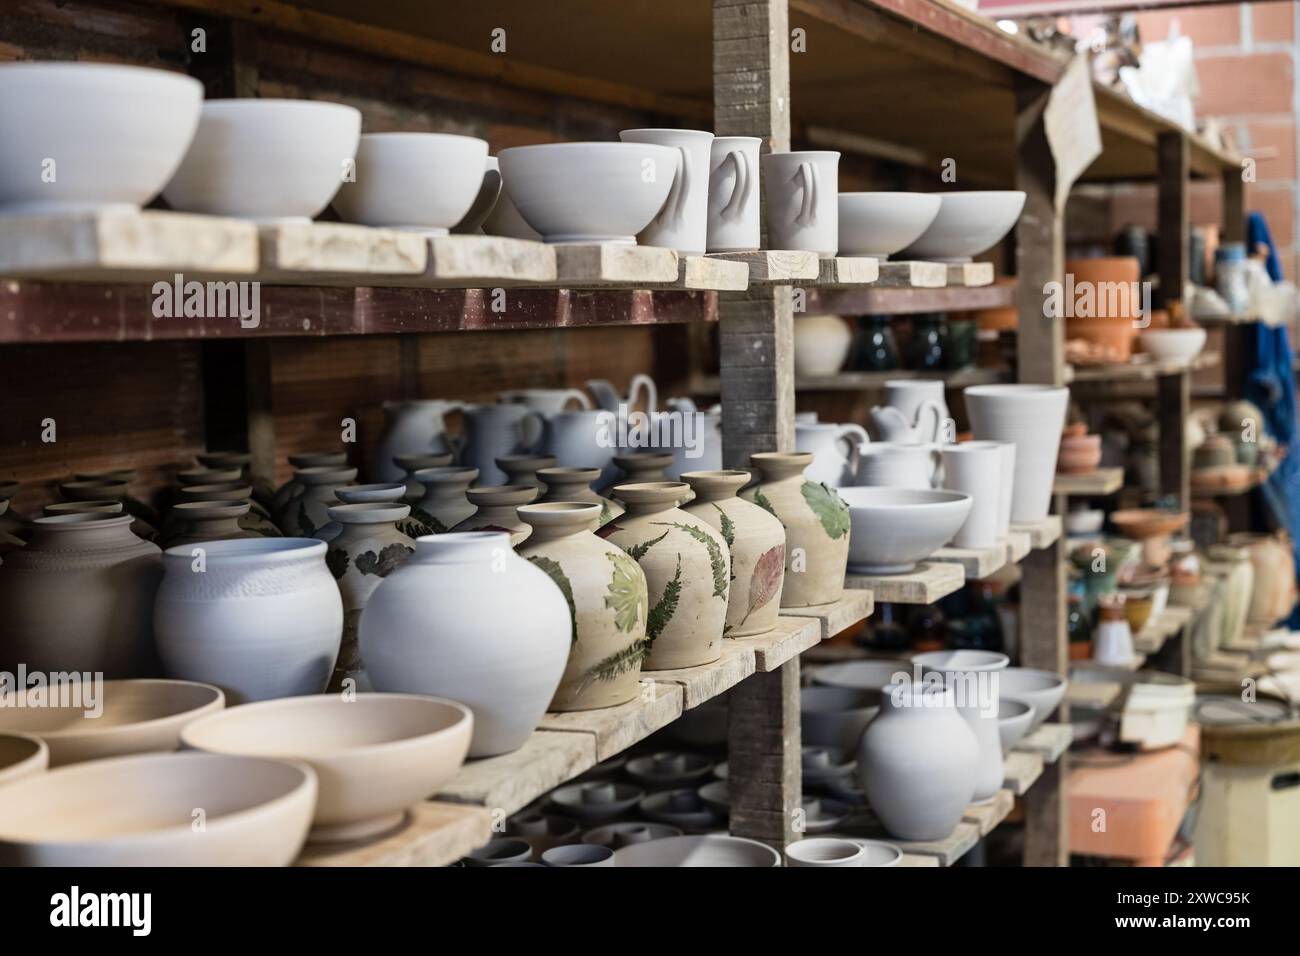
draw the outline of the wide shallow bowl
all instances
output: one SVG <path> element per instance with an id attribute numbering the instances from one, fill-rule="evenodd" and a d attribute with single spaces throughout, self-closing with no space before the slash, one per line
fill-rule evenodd
<path id="1" fill-rule="evenodd" d="M 839 254 L 869 256 L 885 258 L 898 252 L 920 238 L 938 214 L 942 199 L 940 194 L 896 192 L 841 192 L 838 198 Z"/>
<path id="2" fill-rule="evenodd" d="M 1188 364 L 1202 351 L 1207 339 L 1206 329 L 1197 327 L 1193 328 L 1147 329 L 1140 332 L 1138 340 L 1143 351 L 1149 354 L 1157 361 L 1165 361 L 1181 364 Z"/>
<path id="3" fill-rule="evenodd" d="M 49 748 L 49 765 L 53 767 L 102 758 L 140 753 L 176 750 L 180 745 L 180 733 L 188 723 L 225 707 L 224 692 L 211 685 L 181 680 L 130 679 L 69 686 L 58 690 L 58 706 L 39 699 L 30 689 L 24 699 L 33 705 L 0 707 L 0 733 L 17 732 L 41 738 Z"/>
<path id="4" fill-rule="evenodd" d="M 7 134 L 0 137 L 0 215 L 62 214 L 117 208 L 139 208 L 158 194 L 175 172 L 194 135 L 203 98 L 203 86 L 193 78 L 169 71 L 110 64 L 46 62 L 0 64 L 0 126 Z"/>
<path id="5" fill-rule="evenodd" d="M 803 688 L 800 692 L 800 719 L 802 742 L 805 747 L 830 748 L 847 753 L 855 753 L 867 725 L 878 713 L 879 693 L 863 689 L 829 686 Z"/>
<path id="6" fill-rule="evenodd" d="M 846 661 L 817 667 L 812 674 L 813 685 L 855 689 L 869 692 L 872 706 L 879 706 L 882 692 L 892 684 L 902 681 L 910 681 L 915 674 L 911 661 L 900 660 L 874 660 Z"/>
<path id="7" fill-rule="evenodd" d="M 665 824 L 636 821 L 626 821 L 609 824 L 586 831 L 582 836 L 582 842 L 606 846 L 616 849 L 630 845 L 683 835 L 683 831 L 679 828 Z"/>
<path id="8" fill-rule="evenodd" d="M 40 738 L 23 734 L 9 733 L 0 733 L 0 786 L 43 771 L 47 768 L 49 761 L 48 747 Z"/>
<path id="9" fill-rule="evenodd" d="M 1061 675 L 1051 671 L 1008 666 L 998 674 L 1000 699 L 1020 701 L 1033 706 L 1033 714 L 1027 733 L 1031 733 L 1044 723 L 1057 708 L 1064 696 L 1069 682 Z"/>
<path id="10" fill-rule="evenodd" d="M 561 867 L 614 866 L 614 849 L 598 844 L 578 843 L 553 847 L 543 852 L 540 857 L 544 865 L 552 867 Z"/>
<path id="11" fill-rule="evenodd" d="M 356 155 L 356 179 L 343 183 L 332 204 L 343 220 L 367 225 L 416 230 L 433 235 L 445 235 L 466 215 L 483 185 L 488 143 L 473 137 L 437 133 L 393 132 L 362 135 Z"/>
<path id="12" fill-rule="evenodd" d="M 1028 733 L 1034 725 L 1035 711 L 1032 705 L 1022 701 L 1004 697 L 999 703 L 998 724 L 1002 753 L 1006 753 Z"/>
<path id="13" fill-rule="evenodd" d="M 1115 511 L 1110 514 L 1110 520 L 1117 530 L 1126 537 L 1138 540 L 1171 534 L 1187 526 L 1190 516 L 1189 512 L 1172 512 L 1153 509 L 1125 509 Z"/>
<path id="14" fill-rule="evenodd" d="M 630 784 L 601 780 L 571 784 L 557 789 L 550 794 L 550 801 L 560 814 L 587 823 L 604 823 L 623 815 L 645 797 L 645 791 L 641 788 Z"/>
<path id="15" fill-rule="evenodd" d="M 840 496 L 849 507 L 851 525 L 848 563 L 850 570 L 861 573 L 884 574 L 906 573 L 914 569 L 917 563 L 948 542 L 961 527 L 969 513 L 972 500 L 969 495 L 946 491 L 877 487 L 848 487 L 839 489 Z"/>
<path id="16" fill-rule="evenodd" d="M 136 755 L 89 762 L 36 775 L 0 788 L 0 865 L 85 866 L 283 866 L 295 860 L 302 846 L 312 818 L 317 789 L 315 773 L 305 764 L 257 758 L 209 754 L 183 753 Z"/>
<path id="17" fill-rule="evenodd" d="M 862 867 L 869 851 L 861 844 L 848 838 L 821 837 L 799 840 L 788 845 L 785 852 L 787 866 L 792 868 L 801 867 Z"/>
<path id="18" fill-rule="evenodd" d="M 463 858 L 466 865 L 472 867 L 484 867 L 510 865 L 532 864 L 534 853 L 532 845 L 521 838 L 496 838 L 472 851 Z"/>
<path id="19" fill-rule="evenodd" d="M 361 114 L 356 108 L 336 103 L 305 100 L 240 98 L 208 100 L 203 104 L 200 121 L 189 150 L 163 194 L 169 204 L 177 210 L 247 218 L 263 221 L 306 221 L 323 211 L 338 190 L 355 157 L 360 134 Z"/>
<path id="20" fill-rule="evenodd" d="M 753 840 L 718 834 L 671 837 L 623 847 L 615 851 L 615 866 L 622 867 L 778 867 L 782 861 L 777 851 L 766 845 Z"/>
<path id="21" fill-rule="evenodd" d="M 901 252 L 900 258 L 965 260 L 990 248 L 1002 239 L 1017 222 L 1025 202 L 1025 193 L 1018 191 L 969 191 L 940 194 L 941 205 L 933 221 L 920 237 Z"/>
<path id="22" fill-rule="evenodd" d="M 663 206 L 680 164 L 679 153 L 670 147 L 640 143 L 576 142 L 517 147 L 501 151 L 498 156 L 504 191 L 524 220 L 550 243 L 611 243 L 636 244 L 636 235 L 647 226 Z"/>
<path id="23" fill-rule="evenodd" d="M 214 753 L 297 759 L 313 767 L 320 782 L 310 841 L 356 840 L 400 825 L 407 808 L 430 796 L 459 770 L 468 752 L 474 718 L 468 708 L 456 702 L 417 695 L 365 693 L 346 700 L 342 695 L 313 695 L 244 704 L 193 722 L 182 733 L 182 743 L 191 748 Z"/>

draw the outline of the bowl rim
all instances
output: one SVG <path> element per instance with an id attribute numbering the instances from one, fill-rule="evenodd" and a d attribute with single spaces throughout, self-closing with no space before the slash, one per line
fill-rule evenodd
<path id="1" fill-rule="evenodd" d="M 497 155 L 499 161 L 511 154 L 523 151 L 558 150 L 577 148 L 589 149 L 595 147 L 623 152 L 653 150 L 676 156 L 678 151 L 673 147 L 649 143 L 614 141 L 565 141 L 567 142 L 533 144 L 506 148 L 499 151 Z"/>
<path id="2" fill-rule="evenodd" d="M 184 710 L 129 723 L 105 725 L 92 729 L 79 726 L 47 731 L 9 730 L 0 725 L 0 733 L 15 733 L 62 741 L 84 738 L 104 739 L 110 736 L 140 729 L 149 729 L 198 710 L 210 707 L 215 703 L 220 703 L 219 710 L 225 710 L 226 697 L 222 689 L 210 683 L 171 678 L 121 678 L 105 680 L 100 683 L 101 688 L 105 688 L 105 698 L 107 698 L 107 687 L 112 684 L 149 685 L 182 685 L 211 691 L 215 696 L 200 705 Z"/>
<path id="3" fill-rule="evenodd" d="M 868 510 L 886 508 L 890 510 L 928 508 L 943 506 L 959 505 L 974 500 L 970 494 L 939 489 L 903 488 L 883 486 L 855 486 L 843 486 L 837 490 L 850 510 Z M 909 497 L 917 496 L 920 500 L 909 500 L 893 501 L 886 500 L 855 503 L 844 492 L 853 492 L 855 497 L 859 494 L 871 492 L 879 493 L 882 498 L 898 495 Z"/>
<path id="4" fill-rule="evenodd" d="M 201 113 L 206 113 L 210 110 L 215 113 L 252 111 L 257 112 L 269 112 L 270 108 L 279 109 L 320 109 L 330 112 L 340 112 L 347 115 L 353 115 L 360 121 L 362 115 L 359 109 L 344 103 L 329 100 L 302 98 L 217 97 L 202 100 Z"/>

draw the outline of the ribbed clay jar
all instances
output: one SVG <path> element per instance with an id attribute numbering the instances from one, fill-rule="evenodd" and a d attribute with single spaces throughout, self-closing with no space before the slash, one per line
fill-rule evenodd
<path id="1" fill-rule="evenodd" d="M 612 491 L 628 508 L 624 514 L 601 528 L 600 535 L 620 547 L 639 563 L 646 576 L 650 603 L 647 621 L 648 654 L 642 666 L 646 671 L 695 666 L 716 661 L 720 657 L 730 589 L 730 555 L 724 537 L 708 523 L 676 507 L 689 489 L 683 482 L 652 482 L 617 485 Z"/>
<path id="2" fill-rule="evenodd" d="M 751 462 L 760 472 L 760 481 L 742 493 L 741 497 L 761 507 L 780 521 L 786 532 L 785 574 L 781 602 L 781 607 L 805 607 L 830 603 L 842 597 L 848 556 L 850 527 L 848 507 L 833 489 L 805 478 L 804 471 L 813 460 L 812 453 L 759 453 L 751 456 Z"/>
<path id="3" fill-rule="evenodd" d="M 596 535 L 601 507 L 594 503 L 563 502 L 524 505 L 517 510 L 520 518 L 531 526 L 532 533 L 517 552 L 549 575 L 567 599 L 571 620 L 570 647 L 566 669 L 549 709 L 557 711 L 584 710 L 614 706 L 629 701 L 637 695 L 642 660 L 646 652 L 645 633 L 648 603 L 646 577 L 638 564 L 620 548 Z"/>
<path id="4" fill-rule="evenodd" d="M 535 500 L 539 489 L 530 485 L 503 485 L 467 489 L 466 498 L 476 509 L 474 514 L 458 523 L 451 530 L 456 532 L 471 531 L 504 531 L 510 534 L 511 545 L 517 547 L 532 533 L 532 527 L 518 516 L 517 508 Z"/>
<path id="5" fill-rule="evenodd" d="M 264 537 L 256 532 L 241 527 L 240 521 L 249 514 L 251 503 L 247 501 L 207 501 L 203 502 L 185 502 L 175 505 L 169 514 L 169 524 L 171 531 L 164 544 L 168 547 L 206 541 Z"/>
<path id="6" fill-rule="evenodd" d="M 785 569 L 785 529 L 775 517 L 757 505 L 737 497 L 738 492 L 750 481 L 751 473 L 741 470 L 686 472 L 681 476 L 696 494 L 694 500 L 681 509 L 717 528 L 728 544 L 731 555 L 731 582 L 725 635 L 729 637 L 747 637 L 765 633 L 775 626 L 780 608 Z"/>

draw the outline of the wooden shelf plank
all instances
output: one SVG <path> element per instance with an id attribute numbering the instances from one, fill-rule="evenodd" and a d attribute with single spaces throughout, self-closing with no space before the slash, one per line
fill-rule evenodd
<path id="1" fill-rule="evenodd" d="M 1011 522 L 1011 532 L 1029 533 L 1031 546 L 1035 550 L 1040 550 L 1048 547 L 1061 537 L 1063 524 L 1060 515 L 1049 515 L 1039 521 L 1033 522 Z"/>
<path id="2" fill-rule="evenodd" d="M 906 574 L 888 575 L 867 575 L 850 572 L 846 577 L 846 588 L 871 590 L 876 601 L 911 604 L 931 604 L 961 588 L 965 580 L 965 575 L 961 565 L 938 561 L 926 561 L 919 564 L 915 570 Z"/>
<path id="3" fill-rule="evenodd" d="M 880 275 L 880 264 L 877 259 L 869 257 L 829 257 L 819 259 L 819 272 L 816 284 L 822 287 L 853 286 L 875 283 Z"/>
<path id="4" fill-rule="evenodd" d="M 747 289 L 749 284 L 749 267 L 741 262 L 723 260 L 706 256 L 685 256 L 680 259 L 677 287 L 692 290 L 743 291 Z"/>
<path id="5" fill-rule="evenodd" d="M 396 280 L 394 284 L 447 288 L 493 288 L 532 284 L 552 285 L 557 281 L 556 248 L 537 241 L 495 236 L 469 235 L 451 235 L 428 238 L 428 259 L 426 268 L 422 274 L 410 280 Z"/>
<path id="6" fill-rule="evenodd" d="M 992 262 L 971 262 L 967 263 L 955 263 L 947 265 L 947 284 L 951 286 L 980 287 L 991 285 L 995 278 L 995 270 Z"/>
<path id="7" fill-rule="evenodd" d="M 1072 679 L 1068 686 L 1064 700 L 1068 704 L 1089 707 L 1110 707 L 1124 690 L 1119 682 L 1103 681 L 1081 681 Z"/>
<path id="8" fill-rule="evenodd" d="M 308 845 L 295 864 L 299 866 L 326 867 L 426 867 L 443 866 L 454 862 L 491 840 L 493 817 L 486 808 L 426 800 L 412 808 L 399 828 L 372 840 L 337 844 Z"/>
<path id="9" fill-rule="evenodd" d="M 538 730 L 590 734 L 595 737 L 596 758 L 598 762 L 614 756 L 680 717 L 683 710 L 683 692 L 680 686 L 662 681 L 646 680 L 641 682 L 641 693 L 634 699 L 618 706 L 582 711 L 546 714 L 539 725 Z"/>
<path id="10" fill-rule="evenodd" d="M 1194 613 L 1191 608 L 1175 606 L 1165 607 L 1159 617 L 1148 621 L 1139 633 L 1133 636 L 1134 649 L 1141 654 L 1150 655 L 1159 652 L 1169 638 L 1175 635 L 1193 619 Z"/>
<path id="11" fill-rule="evenodd" d="M 881 289 L 911 289 L 915 288 L 934 289 L 943 288 L 948 285 L 948 266 L 942 263 L 923 261 L 887 261 L 880 263 L 878 284 Z"/>
<path id="12" fill-rule="evenodd" d="M 900 315 L 922 312 L 951 312 L 1006 307 L 1014 304 L 1015 285 L 994 285 L 973 288 L 963 287 L 927 288 L 909 287 L 891 288 L 878 279 L 873 285 L 854 288 L 808 289 L 807 312 L 849 315 L 880 314 Z"/>
<path id="13" fill-rule="evenodd" d="M 1072 384 L 1130 382 L 1151 381 L 1162 376 L 1217 367 L 1221 359 L 1217 352 L 1202 352 L 1189 362 L 1151 360 L 1149 355 L 1139 354 L 1129 363 L 1113 363 L 1091 366 L 1066 366 L 1066 383 Z"/>
<path id="14" fill-rule="evenodd" d="M 978 823 L 960 821 L 947 837 L 936 841 L 909 841 L 897 839 L 888 832 L 868 808 L 862 808 L 854 813 L 847 821 L 828 836 L 846 836 L 885 841 L 892 843 L 904 851 L 905 856 L 929 857 L 936 860 L 939 866 L 951 866 L 977 844 L 982 835 Z"/>
<path id="15" fill-rule="evenodd" d="M 644 287 L 648 284 L 674 284 L 679 276 L 678 254 L 673 249 L 634 245 L 593 244 L 589 245 L 556 245 L 557 284 L 566 287 L 602 286 L 612 284 L 628 287 Z"/>
<path id="16" fill-rule="evenodd" d="M 1031 535 L 1027 532 L 1023 531 L 1010 530 L 1006 538 L 1009 563 L 1017 564 L 1026 557 L 1032 549 Z"/>
<path id="17" fill-rule="evenodd" d="M 978 549 L 950 547 L 940 548 L 932 554 L 930 560 L 959 564 L 963 569 L 967 580 L 982 580 L 1004 567 L 1008 560 L 1009 546 L 1006 540 L 1002 539 L 990 547 Z"/>
<path id="18" fill-rule="evenodd" d="M 973 804 L 963 813 L 963 821 L 975 825 L 981 837 L 986 836 L 1007 818 L 1014 806 L 1015 796 L 1010 789 L 1001 789 L 989 802 L 982 804 Z"/>
<path id="19" fill-rule="evenodd" d="M 1004 785 L 1017 796 L 1023 796 L 1042 773 L 1044 764 L 1042 756 L 1036 753 L 1014 750 L 1004 757 Z"/>
<path id="20" fill-rule="evenodd" d="M 1123 486 L 1124 471 L 1122 467 L 1099 468 L 1092 472 L 1084 474 L 1056 474 L 1053 483 L 1053 494 L 1072 496 L 1100 496 L 1112 494 Z"/>
<path id="21" fill-rule="evenodd" d="M 748 282 L 754 285 L 791 284 L 818 280 L 820 273 L 819 257 L 814 252 L 799 250 L 757 250 L 752 252 L 709 253 L 706 258 L 745 264 L 748 268 Z"/>
<path id="22" fill-rule="evenodd" d="M 378 277 L 422 275 L 428 263 L 428 240 L 418 233 L 331 222 L 265 224 L 258 227 L 259 247 L 258 280 L 267 283 L 285 283 L 345 285 L 374 284 Z"/>
<path id="23" fill-rule="evenodd" d="M 696 667 L 642 672 L 644 680 L 664 681 L 680 685 L 683 689 L 683 708 L 691 709 L 717 696 L 756 672 L 757 668 L 754 648 L 735 640 L 723 639 L 722 656 L 719 661 Z"/>
<path id="24" fill-rule="evenodd" d="M 812 606 L 781 609 L 780 615 L 795 618 L 815 618 L 820 622 L 821 636 L 822 640 L 826 640 L 868 618 L 874 610 L 874 594 L 869 590 L 846 590 L 837 601 L 827 604 Z"/>
<path id="25" fill-rule="evenodd" d="M 899 864 L 900 867 L 931 867 L 936 868 L 940 866 L 939 858 L 932 856 L 905 852 Z"/>
<path id="26" fill-rule="evenodd" d="M 753 637 L 729 638 L 725 640 L 753 650 L 756 672 L 767 674 L 822 641 L 822 630 L 820 621 L 811 618 L 779 616 L 775 627 L 767 633 Z"/>
<path id="27" fill-rule="evenodd" d="M 1073 739 L 1072 725 L 1060 723 L 1044 723 L 1032 733 L 1021 739 L 1011 750 L 1016 751 L 1023 751 L 1039 755 L 1046 763 L 1056 763 L 1069 748 Z"/>
<path id="28" fill-rule="evenodd" d="M 439 800 L 477 805 L 510 814 L 522 808 L 544 793 L 568 781 L 597 763 L 596 737 L 591 734 L 537 730 L 520 749 L 507 754 L 467 762 L 455 778 L 437 794 Z"/>

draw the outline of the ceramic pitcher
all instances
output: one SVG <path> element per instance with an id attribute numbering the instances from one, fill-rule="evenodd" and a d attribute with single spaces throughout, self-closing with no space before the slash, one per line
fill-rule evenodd
<path id="1" fill-rule="evenodd" d="M 823 483 L 831 487 L 839 487 L 852 484 L 857 470 L 860 445 L 869 443 L 870 439 L 865 429 L 855 423 L 836 424 L 830 423 L 811 423 L 807 424 L 796 424 L 796 452 L 811 452 L 815 457 L 805 473 L 810 480 Z"/>
<path id="2" fill-rule="evenodd" d="M 447 440 L 444 418 L 446 414 L 464 407 L 461 401 L 436 399 L 430 400 L 384 402 L 385 431 L 369 463 L 369 478 L 377 483 L 403 480 L 403 471 L 393 462 L 394 455 L 426 453 L 426 454 L 445 453 L 451 450 Z"/>
<path id="3" fill-rule="evenodd" d="M 644 404 L 640 407 L 648 412 L 658 409 L 658 397 L 657 386 L 651 377 L 643 373 L 632 375 L 627 396 L 623 397 L 609 380 L 595 379 L 586 382 L 585 386 L 595 398 L 597 407 L 610 411 L 618 411 L 621 404 L 630 409 L 638 407 L 638 398 L 644 398 Z"/>
<path id="4" fill-rule="evenodd" d="M 930 445 L 878 442 L 860 446 L 859 451 L 855 484 L 862 486 L 925 489 L 933 488 L 939 476 L 940 460 L 936 446 Z"/>
<path id="5" fill-rule="evenodd" d="M 761 141 L 758 137 L 730 136 L 715 138 L 711 143 L 709 166 L 707 238 L 707 252 L 739 252 L 755 250 L 760 247 L 759 157 Z"/>
<path id="6" fill-rule="evenodd" d="M 941 380 L 913 380 L 902 379 L 886 381 L 884 385 L 885 406 L 897 408 L 915 431 L 919 442 L 950 442 L 953 438 L 948 433 L 949 411 L 945 401 L 944 384 Z"/>
<path id="7" fill-rule="evenodd" d="M 571 402 L 576 402 L 579 409 L 589 410 L 593 407 L 591 400 L 586 393 L 576 388 L 550 389 L 544 388 L 508 390 L 499 395 L 501 401 L 522 404 L 533 410 L 546 414 L 553 414 L 566 410 Z"/>
<path id="8" fill-rule="evenodd" d="M 764 190 L 767 200 L 769 248 L 813 251 L 824 257 L 835 256 L 838 246 L 838 165 L 840 153 L 832 151 L 807 151 L 764 155 L 761 159 Z"/>
<path id="9" fill-rule="evenodd" d="M 506 474 L 496 465 L 496 458 L 514 454 L 538 451 L 541 441 L 543 416 L 524 405 L 512 403 L 470 405 L 463 409 L 464 423 L 464 446 L 461 452 L 461 465 L 479 470 L 479 483 L 486 485 L 501 485 L 507 481 Z"/>
<path id="10" fill-rule="evenodd" d="M 618 470 L 613 463 L 613 457 L 619 450 L 618 415 L 603 410 L 561 412 L 543 417 L 543 434 L 541 449 L 545 454 L 555 458 L 559 466 L 568 468 L 593 467 L 601 469 L 601 475 L 594 484 L 598 489 L 605 487 L 618 476 Z"/>
<path id="11" fill-rule="evenodd" d="M 647 143 L 671 147 L 679 152 L 680 160 L 668 198 L 657 216 L 638 236 L 638 244 L 673 248 L 684 254 L 701 255 L 706 251 L 709 187 L 710 149 L 714 138 L 711 132 L 676 129 L 636 129 L 622 131 L 619 138 L 624 142 Z"/>
<path id="12" fill-rule="evenodd" d="M 665 426 L 660 428 L 661 437 L 671 433 L 673 440 L 659 446 L 673 454 L 673 462 L 666 470 L 668 478 L 679 481 L 682 474 L 689 471 L 715 471 L 722 468 L 721 405 L 715 406 L 707 412 L 700 412 L 690 398 L 670 398 L 667 402 L 668 409 L 663 420 Z M 667 429 L 668 415 L 677 416 L 672 421 L 672 430 Z"/>

